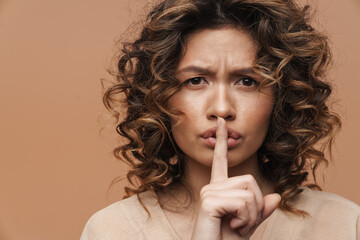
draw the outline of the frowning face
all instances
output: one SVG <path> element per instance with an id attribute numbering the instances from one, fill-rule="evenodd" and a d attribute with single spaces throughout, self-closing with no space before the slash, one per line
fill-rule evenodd
<path id="1" fill-rule="evenodd" d="M 226 121 L 229 133 L 228 146 L 228 166 L 232 167 L 248 160 L 256 160 L 256 153 L 263 142 L 266 135 L 273 106 L 273 91 L 271 87 L 262 88 L 260 92 L 256 87 L 262 78 L 251 70 L 256 56 L 256 45 L 249 35 L 244 31 L 233 28 L 223 28 L 221 29 L 205 29 L 192 34 L 187 38 L 185 51 L 176 70 L 176 76 L 182 83 L 182 89 L 169 100 L 169 106 L 182 112 L 181 122 L 172 121 L 172 133 L 177 144 L 189 159 L 206 166 L 211 166 L 216 138 L 215 134 L 217 117 L 223 117 Z"/>

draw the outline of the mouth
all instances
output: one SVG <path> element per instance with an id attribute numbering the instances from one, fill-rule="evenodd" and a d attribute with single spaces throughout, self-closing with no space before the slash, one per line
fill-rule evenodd
<path id="1" fill-rule="evenodd" d="M 204 142 L 212 148 L 214 148 L 216 143 L 216 132 L 217 126 L 213 126 L 215 127 L 210 128 L 204 132 L 201 136 L 201 137 L 206 141 Z M 228 144 L 228 148 L 231 148 L 238 144 L 241 137 L 240 134 L 233 129 L 232 128 L 228 128 L 228 140 L 227 138 Z"/>
<path id="2" fill-rule="evenodd" d="M 207 129 L 201 136 L 201 137 L 206 138 L 207 138 L 211 137 L 216 138 L 216 132 L 217 126 L 214 126 L 214 127 Z M 228 138 L 238 139 L 240 138 L 240 134 L 233 129 L 231 128 L 227 128 L 228 132 Z"/>

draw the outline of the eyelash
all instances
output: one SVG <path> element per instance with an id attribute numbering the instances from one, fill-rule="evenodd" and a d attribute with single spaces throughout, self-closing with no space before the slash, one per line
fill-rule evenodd
<path id="1" fill-rule="evenodd" d="M 258 86 L 259 82 L 258 84 L 258 81 L 254 80 L 253 78 L 247 77 L 242 77 L 239 81 L 235 82 L 237 83 L 241 81 L 248 80 L 250 80 L 252 84 L 250 86 L 244 85 L 245 86 L 249 87 L 253 86 L 253 84 L 256 86 Z"/>
<path id="2" fill-rule="evenodd" d="M 183 83 L 185 85 L 198 86 L 202 84 L 205 84 L 201 82 L 201 81 L 203 81 L 206 83 L 208 82 L 202 77 L 193 77 L 195 78 L 191 78 L 187 80 Z M 253 85 L 258 86 L 259 82 L 253 79 L 254 78 L 246 77 L 242 77 L 241 79 L 235 82 L 235 84 L 236 84 L 245 80 L 249 80 L 251 81 L 251 85 L 250 86 L 242 84 L 243 85 L 246 87 L 252 87 Z M 197 79 L 197 80 L 201 80 L 200 81 L 200 83 L 197 84 L 193 84 L 192 81 Z"/>
<path id="3" fill-rule="evenodd" d="M 187 85 L 197 86 L 201 84 L 202 83 L 196 84 L 191 84 L 192 81 L 196 79 L 199 79 L 207 83 L 207 81 L 202 77 L 193 77 L 195 78 L 191 78 L 187 80 L 182 84 Z"/>

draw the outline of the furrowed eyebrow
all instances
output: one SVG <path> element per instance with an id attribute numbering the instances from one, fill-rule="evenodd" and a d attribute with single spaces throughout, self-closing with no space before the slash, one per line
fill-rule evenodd
<path id="1" fill-rule="evenodd" d="M 197 66 L 187 66 L 176 71 L 176 74 L 190 73 L 209 74 L 214 74 L 213 72 L 206 68 L 201 67 Z M 246 74 L 253 75 L 257 75 L 257 74 L 253 69 L 252 67 L 246 67 L 248 68 L 243 68 L 235 70 L 230 74 L 235 75 L 248 75 Z"/>
<path id="2" fill-rule="evenodd" d="M 190 72 L 194 73 L 194 72 L 202 74 L 212 74 L 212 72 L 206 68 L 195 66 L 188 66 L 183 68 L 182 68 L 176 71 L 177 74 L 180 74 Z"/>
<path id="3" fill-rule="evenodd" d="M 234 71 L 233 74 L 241 75 L 245 74 L 246 75 L 248 74 L 253 75 L 257 75 L 257 73 L 252 69 L 254 68 L 249 67 L 251 68 L 245 68 L 239 69 Z"/>

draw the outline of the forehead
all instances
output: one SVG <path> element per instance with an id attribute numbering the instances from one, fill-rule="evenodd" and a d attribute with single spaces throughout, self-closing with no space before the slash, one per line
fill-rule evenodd
<path id="1" fill-rule="evenodd" d="M 177 69 L 181 68 L 190 63 L 195 64 L 200 64 L 208 68 L 214 67 L 221 62 L 225 62 L 230 65 L 242 67 L 249 67 L 253 66 L 256 57 L 257 45 L 248 32 L 241 29 L 228 27 L 227 28 L 213 29 L 205 29 L 199 30 L 187 36 L 181 59 Z"/>

